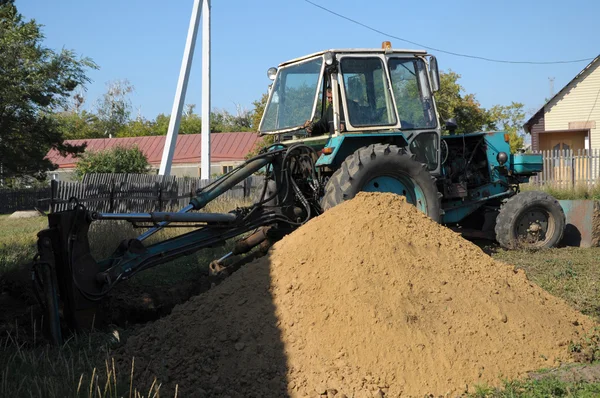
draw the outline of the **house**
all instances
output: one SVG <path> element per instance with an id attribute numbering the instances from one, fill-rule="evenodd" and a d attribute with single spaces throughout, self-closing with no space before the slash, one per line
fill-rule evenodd
<path id="1" fill-rule="evenodd" d="M 600 55 L 592 61 L 576 76 L 525 123 L 524 129 L 531 134 L 531 146 L 533 151 L 558 150 L 569 150 L 600 149 Z"/>
<path id="2" fill-rule="evenodd" d="M 229 171 L 244 161 L 246 156 L 261 139 L 255 132 L 234 132 L 232 133 L 211 133 L 211 175 L 219 175 Z M 68 140 L 65 143 L 76 145 L 87 143 L 86 151 L 98 151 L 113 148 L 118 146 L 127 147 L 137 146 L 146 156 L 153 170 L 157 171 L 160 167 L 166 136 L 148 136 L 144 137 Z M 201 134 L 178 135 L 171 170 L 171 175 L 181 177 L 185 176 L 200 177 Z M 60 180 L 72 180 L 74 176 L 74 170 L 78 159 L 70 155 L 62 157 L 59 152 L 53 149 L 48 152 L 46 157 L 59 167 L 49 174 L 50 178 Z"/>

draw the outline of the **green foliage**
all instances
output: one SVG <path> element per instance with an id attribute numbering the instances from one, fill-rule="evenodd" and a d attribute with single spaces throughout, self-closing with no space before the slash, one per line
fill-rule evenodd
<path id="1" fill-rule="evenodd" d="M 510 137 L 511 152 L 514 153 L 523 147 L 524 138 L 520 133 L 525 118 L 524 105 L 515 101 L 508 105 L 496 105 L 488 110 L 481 107 L 474 94 L 465 94 L 464 89 L 458 82 L 460 75 L 450 70 L 446 73 L 440 73 L 440 90 L 435 94 L 435 98 L 442 125 L 444 125 L 444 121 L 450 118 L 455 118 L 458 125 L 457 134 L 463 134 L 486 130 L 502 130 L 507 132 Z"/>
<path id="2" fill-rule="evenodd" d="M 78 178 L 82 178 L 84 174 L 97 173 L 144 173 L 148 172 L 150 166 L 146 157 L 142 151 L 136 147 L 128 148 L 118 147 L 103 151 L 93 152 L 88 152 L 82 155 L 76 166 L 76 174 Z"/>
<path id="3" fill-rule="evenodd" d="M 132 104 L 128 97 L 134 90 L 134 88 L 127 79 L 110 82 L 107 85 L 107 91 L 97 103 L 97 116 L 102 127 L 104 137 L 114 137 L 121 136 L 123 131 L 126 127 L 130 119 Z"/>
<path id="4" fill-rule="evenodd" d="M 188 104 L 186 110 L 182 116 L 180 123 L 179 133 L 184 134 L 197 134 L 201 133 L 202 125 L 202 121 L 198 114 L 194 114 L 195 104 Z"/>
<path id="5" fill-rule="evenodd" d="M 30 261 L 36 253 L 36 234 L 45 227 L 47 226 L 47 219 L 44 217 L 22 218 L 11 218 L 7 215 L 0 215 L 0 252 L 0 275 L 13 270 L 22 265 Z"/>
<path id="6" fill-rule="evenodd" d="M 251 127 L 253 131 L 258 131 L 261 120 L 268 100 L 268 93 L 264 93 L 259 100 L 253 102 L 254 109 L 252 113 L 251 119 Z"/>
<path id="7" fill-rule="evenodd" d="M 85 110 L 79 113 L 71 110 L 68 111 L 60 112 L 53 114 L 53 118 L 57 121 L 59 129 L 64 139 L 74 140 L 72 139 L 98 138 L 103 138 L 104 136 L 99 120 L 95 114 L 85 111 Z"/>
<path id="8" fill-rule="evenodd" d="M 435 93 L 435 99 L 439 114 L 441 126 L 444 125 L 444 121 L 451 118 L 455 118 L 458 125 L 457 134 L 465 134 L 479 131 L 490 127 L 493 123 L 491 116 L 485 109 L 481 107 L 474 94 L 465 94 L 464 89 L 458 82 L 460 75 L 450 70 L 446 73 L 440 72 L 440 90 Z"/>
<path id="9" fill-rule="evenodd" d="M 2 159 L 3 177 L 7 178 L 27 175 L 43 178 L 47 170 L 55 168 L 50 161 L 43 159 L 50 148 L 55 148 L 64 153 L 80 153 L 84 147 L 75 147 L 64 144 L 58 122 L 49 115 L 56 108 L 65 105 L 70 93 L 79 86 L 89 82 L 84 72 L 89 68 L 98 68 L 89 58 L 77 58 L 73 51 L 63 49 L 59 54 L 42 46 L 43 35 L 38 24 L 34 20 L 25 22 L 12 2 L 3 1 L 0 5 L 0 123 L 2 133 L 0 140 L 0 159 Z"/>
<path id="10" fill-rule="evenodd" d="M 143 118 L 139 118 L 130 122 L 122 131 L 120 135 L 122 137 L 135 137 L 150 136 L 159 135 L 156 127 L 156 123 Z"/>
<path id="11" fill-rule="evenodd" d="M 170 120 L 170 116 L 160 113 L 156 118 L 154 124 L 155 122 L 155 127 L 157 135 L 167 135 Z"/>
<path id="12" fill-rule="evenodd" d="M 541 398 L 552 397 L 590 397 L 588 398 L 597 397 L 600 392 L 600 383 L 570 382 L 566 382 L 553 377 L 549 377 L 536 380 L 522 380 L 505 381 L 502 388 L 478 387 L 476 392 L 468 396 L 472 398 L 528 398 L 537 397 Z"/>
<path id="13" fill-rule="evenodd" d="M 215 112 L 211 112 L 211 132 L 235 132 L 252 131 L 252 113 L 239 109 L 236 115 L 231 114 L 225 110 Z"/>
<path id="14" fill-rule="evenodd" d="M 493 106 L 489 111 L 490 114 L 496 129 L 499 129 L 507 132 L 510 137 L 510 144 L 511 152 L 514 153 L 523 148 L 524 137 L 519 134 L 525 119 L 524 106 L 522 103 L 512 102 L 511 104 L 506 106 L 498 105 Z"/>

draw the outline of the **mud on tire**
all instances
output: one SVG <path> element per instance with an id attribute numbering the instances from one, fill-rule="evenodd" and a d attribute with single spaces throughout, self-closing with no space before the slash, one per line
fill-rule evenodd
<path id="1" fill-rule="evenodd" d="M 367 191 L 393 192 L 406 196 L 408 201 L 416 206 L 433 220 L 439 222 L 441 213 L 440 196 L 436 187 L 434 178 L 430 174 L 424 164 L 418 162 L 402 148 L 392 145 L 374 144 L 359 149 L 345 159 L 339 168 L 328 181 L 321 204 L 324 211 L 329 209 L 346 200 L 352 199 L 359 191 Z"/>
<path id="2" fill-rule="evenodd" d="M 557 200 L 552 196 L 542 192 L 530 191 L 520 193 L 507 200 L 500 210 L 495 227 L 496 239 L 501 246 L 507 249 L 528 248 L 550 248 L 556 246 L 562 239 L 566 224 L 564 211 Z"/>

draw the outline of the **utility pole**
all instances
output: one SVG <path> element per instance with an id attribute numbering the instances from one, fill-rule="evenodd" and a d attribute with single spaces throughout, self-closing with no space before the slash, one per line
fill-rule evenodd
<path id="1" fill-rule="evenodd" d="M 554 77 L 550 77 L 548 78 L 549 82 L 550 96 L 549 98 L 552 98 L 554 95 L 554 82 L 555 78 Z"/>
<path id="2" fill-rule="evenodd" d="M 202 35 L 202 111 L 201 115 L 202 119 L 201 133 L 201 179 L 210 179 L 210 146 L 210 95 L 211 89 L 210 85 L 211 77 L 210 65 L 211 53 L 211 40 L 210 33 L 211 29 L 210 20 L 210 0 L 204 0 L 202 10 L 202 26 L 203 30 Z"/>
<path id="3" fill-rule="evenodd" d="M 201 179 L 206 175 L 210 176 L 210 14 L 210 0 L 194 0 L 193 8 L 177 88 L 160 166 L 159 175 L 170 175 L 171 167 L 185 99 L 197 36 L 201 13 L 203 13 L 203 24 L 202 101 L 202 142 L 201 165 Z M 206 168 L 204 163 L 209 164 Z"/>

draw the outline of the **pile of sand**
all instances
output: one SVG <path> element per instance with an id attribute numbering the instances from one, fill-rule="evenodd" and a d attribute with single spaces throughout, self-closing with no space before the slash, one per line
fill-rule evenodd
<path id="1" fill-rule="evenodd" d="M 498 385 L 501 379 L 519 377 L 532 370 L 554 366 L 569 360 L 568 343 L 581 338 L 593 325 L 592 321 L 528 281 L 524 272 L 495 261 L 455 233 L 433 222 L 397 195 L 360 193 L 357 197 L 334 208 L 308 223 L 275 245 L 270 255 L 243 268 L 214 289 L 176 308 L 171 315 L 145 327 L 122 348 L 118 356 L 124 360 L 135 356 L 136 370 L 141 380 L 149 384 L 154 376 L 163 384 L 162 392 L 166 393 L 178 383 L 181 396 L 263 397 L 342 396 L 386 397 L 458 394 L 479 384 Z"/>

